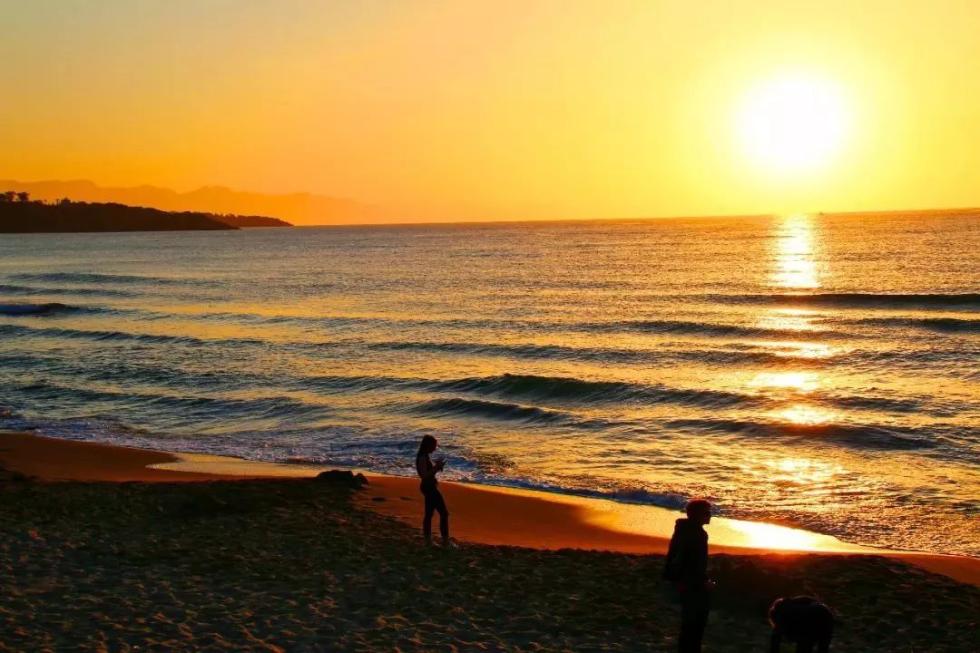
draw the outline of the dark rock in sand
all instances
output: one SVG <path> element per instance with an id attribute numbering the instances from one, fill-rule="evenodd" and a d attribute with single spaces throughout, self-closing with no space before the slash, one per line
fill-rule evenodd
<path id="1" fill-rule="evenodd" d="M 323 483 L 328 483 L 333 486 L 355 490 L 359 489 L 369 483 L 362 473 L 355 474 L 350 471 L 330 470 L 317 474 L 316 481 Z"/>
<path id="2" fill-rule="evenodd" d="M 0 485 L 11 483 L 21 483 L 29 481 L 30 477 L 20 473 L 7 470 L 1 467 L 0 468 Z"/>

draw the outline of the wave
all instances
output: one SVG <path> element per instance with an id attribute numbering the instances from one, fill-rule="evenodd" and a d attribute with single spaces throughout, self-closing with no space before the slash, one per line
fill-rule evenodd
<path id="1" fill-rule="evenodd" d="M 614 485 L 605 489 L 598 489 L 593 485 L 589 485 L 590 480 L 600 484 L 600 480 L 585 476 L 577 476 L 575 480 L 567 479 L 571 482 L 551 482 L 523 477 L 506 476 L 502 477 L 486 476 L 481 474 L 476 479 L 479 483 L 493 486 L 531 490 L 583 497 L 604 499 L 623 503 L 655 506 L 673 509 L 682 509 L 690 499 L 688 494 L 652 491 L 646 488 L 626 485 L 618 487 Z"/>
<path id="2" fill-rule="evenodd" d="M 435 382 L 413 381 L 415 387 L 437 392 L 457 392 L 538 401 L 554 401 L 588 405 L 611 403 L 635 405 L 641 402 L 653 404 L 669 404 L 702 408 L 727 408 L 772 405 L 782 403 L 784 398 L 745 394 L 720 390 L 679 388 L 614 381 L 594 381 L 575 378 L 512 374 L 504 374 L 496 376 L 467 378 Z M 913 397 L 895 398 L 878 396 L 823 394 L 818 393 L 809 397 L 815 402 L 840 408 L 893 413 L 920 413 L 944 416 L 954 415 L 968 408 L 961 405 L 933 406 L 929 400 Z"/>
<path id="3" fill-rule="evenodd" d="M 58 288 L 27 286 L 12 284 L 0 284 L 0 292 L 9 294 L 30 296 L 31 295 L 65 295 L 88 296 L 125 297 L 133 297 L 138 296 L 138 293 L 122 290 L 103 288 L 74 287 L 68 288 Z"/>
<path id="4" fill-rule="evenodd" d="M 148 362 L 118 360 L 108 367 L 39 354 L 0 353 L 0 365 L 25 371 L 32 371 L 67 379 L 109 383 L 131 383 L 191 391 L 205 390 L 234 391 L 258 387 L 281 387 L 301 392 L 336 393 L 383 392 L 462 393 L 484 397 L 503 397 L 535 402 L 553 402 L 583 406 L 622 405 L 633 408 L 643 405 L 664 404 L 713 409 L 778 405 L 786 402 L 787 396 L 748 394 L 720 390 L 679 388 L 662 385 L 585 379 L 569 377 L 506 373 L 493 376 L 450 379 L 413 378 L 384 375 L 328 375 L 296 376 L 282 373 L 230 372 L 219 369 L 201 370 L 169 365 L 162 361 Z M 970 408 L 959 402 L 911 396 L 891 397 L 858 394 L 814 393 L 806 396 L 812 402 L 843 409 L 897 413 L 919 413 L 946 417 L 959 415 Z"/>
<path id="5" fill-rule="evenodd" d="M 238 391 L 264 387 L 283 386 L 301 390 L 306 388 L 293 388 L 286 378 L 242 370 L 230 371 L 217 368 L 203 369 L 169 364 L 157 358 L 145 359 L 138 357 L 119 357 L 113 352 L 109 353 L 110 365 L 94 364 L 91 357 L 73 357 L 69 358 L 32 351 L 21 353 L 0 352 L 0 368 L 45 375 L 44 379 L 56 382 L 60 379 L 68 383 L 76 383 L 80 381 L 111 384 L 137 388 L 150 386 L 180 391 L 198 392 L 204 390 L 219 391 Z"/>
<path id="6" fill-rule="evenodd" d="M 455 397 L 444 399 L 435 399 L 412 408 L 415 412 L 440 416 L 462 416 L 484 418 L 493 420 L 522 422 L 527 424 L 570 425 L 594 428 L 608 426 L 610 422 L 580 418 L 571 413 L 532 406 Z"/>
<path id="7" fill-rule="evenodd" d="M 32 281 L 77 284 L 91 283 L 98 284 L 147 284 L 151 285 L 170 284 L 200 284 L 202 280 L 194 279 L 179 279 L 163 277 L 76 272 L 52 272 L 48 273 L 20 273 L 9 275 L 9 278 L 21 281 Z"/>
<path id="8" fill-rule="evenodd" d="M 857 293 L 815 293 L 783 294 L 714 295 L 708 297 L 714 301 L 722 303 L 738 303 L 852 308 L 922 308 L 926 309 L 980 307 L 980 293 L 954 293 L 950 294 L 930 293 L 921 294 Z"/>
<path id="9" fill-rule="evenodd" d="M 206 417 L 219 418 L 227 417 L 231 414 L 245 416 L 256 419 L 283 418 L 295 418 L 328 411 L 326 406 L 310 404 L 288 396 L 261 397 L 245 399 L 210 396 L 177 395 L 135 391 L 126 392 L 88 387 L 79 387 L 57 384 L 46 380 L 13 386 L 11 390 L 37 399 L 91 403 L 106 403 L 127 406 L 137 406 L 143 411 L 154 411 L 181 419 Z"/>
<path id="10" fill-rule="evenodd" d="M 33 315 L 49 315 L 57 313 L 78 312 L 84 310 L 77 307 L 67 305 L 60 303 L 45 303 L 41 304 L 0 304 L 0 315 L 14 316 Z"/>
<path id="11" fill-rule="evenodd" d="M 867 318 L 851 322 L 859 325 L 864 324 L 878 326 L 904 328 L 916 328 L 939 333 L 980 333 L 980 319 L 942 318 L 897 318 Z"/>
<path id="12" fill-rule="evenodd" d="M 57 338 L 82 339 L 96 341 L 128 341 L 152 344 L 178 344 L 198 346 L 216 344 L 251 345 L 262 344 L 266 341 L 244 338 L 204 339 L 191 336 L 180 336 L 164 334 L 142 334 L 119 331 L 95 330 L 84 330 L 54 327 L 36 328 L 22 325 L 0 324 L 0 335 Z"/>
<path id="13" fill-rule="evenodd" d="M 975 367 L 975 361 L 980 359 L 980 347 L 970 340 L 964 340 L 957 343 L 952 341 L 947 347 L 941 348 L 937 346 L 921 349 L 855 349 L 846 354 L 847 366 L 857 370 L 864 370 L 880 374 L 883 369 L 891 371 L 900 370 L 921 375 L 925 371 L 930 374 L 958 377 L 971 372 Z"/>
<path id="14" fill-rule="evenodd" d="M 765 338 L 789 340 L 812 340 L 816 338 L 841 337 L 845 335 L 826 330 L 812 330 L 782 329 L 718 323 L 672 320 L 628 320 L 626 321 L 589 323 L 583 326 L 589 331 L 613 332 L 618 331 L 687 335 L 714 338 Z"/>
<path id="15" fill-rule="evenodd" d="M 923 449 L 935 447 L 937 443 L 929 438 L 928 434 L 916 430 L 841 424 L 799 424 L 787 422 L 775 422 L 729 419 L 677 419 L 664 422 L 667 427 L 687 430 L 724 432 L 737 435 L 806 438 L 812 441 L 832 441 L 837 444 L 865 449 Z"/>
<path id="16" fill-rule="evenodd" d="M 758 403 L 759 399 L 746 395 L 721 391 L 684 389 L 636 384 L 626 382 L 585 380 L 576 378 L 512 374 L 504 374 L 496 376 L 466 378 L 433 383 L 429 386 L 431 390 L 447 392 L 462 392 L 509 397 L 517 397 L 540 400 L 568 400 L 580 403 L 645 401 L 707 407 L 727 407 L 737 405 Z"/>
<path id="17" fill-rule="evenodd" d="M 34 287 L 10 284 L 0 284 L 0 291 L 9 294 L 27 295 L 34 294 L 41 294 L 45 289 L 39 289 Z"/>
<path id="18" fill-rule="evenodd" d="M 449 319 L 397 319 L 372 317 L 339 316 L 307 317 L 291 316 L 271 317 L 214 313 L 196 316 L 215 319 L 245 319 L 273 323 L 292 323 L 347 328 L 363 328 L 366 324 L 392 328 L 422 328 L 437 331 L 456 329 L 485 331 L 489 329 L 514 332 L 533 332 L 550 334 L 567 332 L 592 334 L 597 333 L 633 333 L 637 332 L 696 336 L 710 338 L 762 338 L 794 340 L 835 337 L 853 337 L 853 334 L 843 334 L 824 329 L 816 330 L 783 329 L 720 323 L 674 320 L 628 320 L 604 322 L 485 320 Z"/>
<path id="19" fill-rule="evenodd" d="M 433 382 L 422 379 L 412 379 L 387 376 L 353 376 L 321 375 L 315 376 L 298 377 L 290 384 L 297 389 L 346 392 L 347 391 L 362 391 L 408 389 L 427 389 Z"/>
<path id="20" fill-rule="evenodd" d="M 826 360 L 804 356 L 755 350 L 707 349 L 666 349 L 644 350 L 595 347 L 578 347 L 563 345 L 512 344 L 508 345 L 484 343 L 425 341 L 392 341 L 366 343 L 367 349 L 394 351 L 420 351 L 436 353 L 519 358 L 631 364 L 636 363 L 656 363 L 691 362 L 729 366 L 738 366 L 748 364 L 776 367 L 821 367 L 827 364 Z"/>
<path id="21" fill-rule="evenodd" d="M 907 398 L 899 399 L 886 397 L 855 395 L 851 396 L 829 395 L 822 397 L 815 397 L 822 403 L 842 408 L 899 413 L 932 412 L 927 406 L 925 401 L 915 398 Z"/>

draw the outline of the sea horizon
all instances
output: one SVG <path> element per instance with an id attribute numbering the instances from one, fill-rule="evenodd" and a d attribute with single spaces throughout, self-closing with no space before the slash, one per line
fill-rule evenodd
<path id="1" fill-rule="evenodd" d="M 821 217 L 825 216 L 859 218 L 863 217 L 914 216 L 930 218 L 940 218 L 946 216 L 965 216 L 980 212 L 980 206 L 963 206 L 959 207 L 932 207 L 853 210 L 792 210 L 751 213 L 725 213 L 698 215 L 664 215 L 611 217 L 543 218 L 474 218 L 441 220 L 425 219 L 406 221 L 378 222 L 338 222 L 318 224 L 311 223 L 291 224 L 291 228 L 310 229 L 340 227 L 362 227 L 375 228 L 424 226 L 555 224 L 606 223 L 624 223 L 669 220 L 710 220 L 783 219 L 795 216 Z"/>

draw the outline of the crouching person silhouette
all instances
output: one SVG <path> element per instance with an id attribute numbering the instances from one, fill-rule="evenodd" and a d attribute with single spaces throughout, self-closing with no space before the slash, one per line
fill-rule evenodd
<path id="1" fill-rule="evenodd" d="M 770 653 L 779 653 L 783 639 L 796 643 L 796 653 L 813 653 L 815 646 L 817 653 L 829 653 L 834 621 L 833 614 L 827 606 L 813 598 L 805 596 L 776 599 L 769 610 L 769 619 L 773 629 L 771 640 Z"/>
<path id="2" fill-rule="evenodd" d="M 707 500 L 691 500 L 686 507 L 687 519 L 677 519 L 670 543 L 664 569 L 664 578 L 674 584 L 678 591 L 681 605 L 681 622 L 678 646 L 679 653 L 700 653 L 710 605 L 710 593 L 714 584 L 707 576 L 708 554 L 708 535 L 704 528 L 710 521 L 712 508 Z"/>

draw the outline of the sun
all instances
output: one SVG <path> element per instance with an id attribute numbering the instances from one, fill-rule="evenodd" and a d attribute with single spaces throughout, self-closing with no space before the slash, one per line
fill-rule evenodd
<path id="1" fill-rule="evenodd" d="M 791 175 L 813 171 L 827 166 L 838 155 L 844 144 L 850 124 L 848 107 L 841 89 L 830 80 L 810 75 L 789 75 L 769 79 L 749 89 L 738 106 L 737 119 L 737 135 L 741 152 L 754 165 L 768 173 Z"/>

